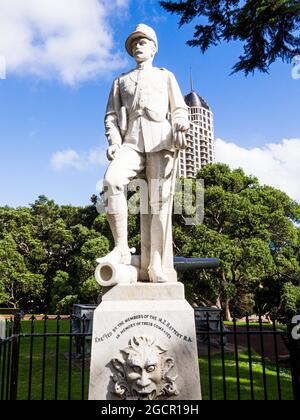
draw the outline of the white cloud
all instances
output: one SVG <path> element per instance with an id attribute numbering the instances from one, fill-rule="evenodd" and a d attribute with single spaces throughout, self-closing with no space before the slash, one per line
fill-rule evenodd
<path id="1" fill-rule="evenodd" d="M 295 138 L 293 139 L 283 139 L 282 143 L 276 144 L 272 143 L 268 144 L 261 148 L 257 148 L 247 149 L 239 146 L 231 142 L 227 142 L 221 139 L 216 139 L 216 161 L 226 163 L 232 168 L 240 167 L 244 169 L 245 173 L 254 175 L 259 179 L 262 184 L 270 185 L 286 192 L 292 198 L 300 202 L 300 139 Z"/>
<path id="2" fill-rule="evenodd" d="M 55 171 L 61 171 L 67 169 L 73 169 L 79 171 L 86 171 L 93 167 L 99 167 L 107 165 L 106 151 L 100 148 L 96 148 L 88 152 L 78 152 L 72 149 L 70 149 L 63 151 L 59 151 L 53 154 L 51 158 L 51 164 Z"/>
<path id="3" fill-rule="evenodd" d="M 0 56 L 0 80 L 5 80 L 6 78 L 6 60 L 4 56 Z"/>
<path id="4" fill-rule="evenodd" d="M 58 171 L 62 170 L 68 167 L 69 168 L 77 169 L 78 170 L 82 170 L 82 163 L 81 159 L 79 155 L 75 150 L 69 149 L 70 150 L 63 151 L 59 151 L 54 154 L 51 159 L 51 163 L 54 169 Z"/>
<path id="5" fill-rule="evenodd" d="M 125 64 L 124 57 L 114 50 L 113 30 L 109 23 L 110 19 L 126 11 L 128 4 L 130 0 L 0 0 L 0 55 L 5 57 L 8 73 L 25 74 L 32 74 L 42 78 L 58 78 L 64 83 L 72 85 L 81 81 L 87 80 L 121 67 Z"/>

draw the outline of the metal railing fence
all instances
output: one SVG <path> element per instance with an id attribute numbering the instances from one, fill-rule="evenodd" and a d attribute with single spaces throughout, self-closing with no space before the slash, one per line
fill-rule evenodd
<path id="1" fill-rule="evenodd" d="M 224 323 L 220 314 L 219 330 L 211 328 L 210 312 L 207 312 L 205 322 L 196 323 L 200 371 L 203 400 L 300 400 L 300 340 L 295 340 L 291 333 L 293 326 L 289 323 L 279 326 L 275 319 L 268 325 L 264 324 L 260 316 L 256 324 L 251 324 L 247 315 L 244 323 L 238 323 L 235 318 L 231 324 Z M 39 318 L 33 316 L 27 321 L 22 320 L 20 313 L 6 322 L 6 338 L 0 341 L 0 400 L 86 400 L 88 396 L 90 352 L 92 339 L 90 321 L 85 315 L 80 320 L 80 327 L 74 316 L 50 318 L 46 316 Z"/>

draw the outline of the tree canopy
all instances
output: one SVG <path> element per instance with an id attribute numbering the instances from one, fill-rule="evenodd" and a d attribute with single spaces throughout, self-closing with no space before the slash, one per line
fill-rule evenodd
<path id="1" fill-rule="evenodd" d="M 99 216 L 94 206 L 83 207 L 59 206 L 53 201 L 41 196 L 28 208 L 0 208 L 0 304 L 43 313 L 52 313 L 56 311 L 69 312 L 72 307 L 73 303 L 96 303 L 100 289 L 94 281 L 91 287 L 83 287 L 93 278 L 95 259 L 106 254 L 110 246 L 108 238 L 101 236 L 100 227 L 108 232 L 105 219 L 101 225 L 97 224 Z"/>
<path id="2" fill-rule="evenodd" d="M 300 38 L 299 34 L 300 24 L 300 0 L 195 0 L 177 1 L 169 0 L 160 2 L 161 6 L 169 12 L 180 16 L 179 26 L 196 21 L 194 38 L 186 43 L 193 47 L 199 47 L 203 53 L 207 51 L 209 47 L 217 45 L 222 42 L 238 41 L 242 42 L 244 51 L 237 62 L 233 67 L 233 72 L 243 71 L 246 75 L 256 70 L 267 72 L 271 64 L 280 59 L 285 62 L 291 62 L 294 56 L 300 53 Z"/>
<path id="3" fill-rule="evenodd" d="M 190 299 L 197 304 L 216 305 L 226 310 L 227 318 L 234 308 L 240 312 L 256 310 L 263 313 L 285 310 L 291 296 L 299 286 L 300 270 L 299 247 L 299 227 L 295 224 L 300 221 L 300 206 L 292 200 L 284 193 L 271 187 L 259 185 L 257 179 L 245 175 L 241 169 L 231 171 L 225 164 L 207 165 L 198 173 L 198 177 L 205 180 L 205 215 L 204 224 L 188 227 L 181 216 L 176 216 L 176 223 L 174 227 L 176 250 L 184 256 L 197 257 L 218 257 L 222 261 L 219 270 L 203 272 L 193 276 L 189 274 L 184 276 Z M 282 298 L 284 290 L 287 292 L 285 302 Z M 270 284 L 275 286 L 270 292 Z"/>

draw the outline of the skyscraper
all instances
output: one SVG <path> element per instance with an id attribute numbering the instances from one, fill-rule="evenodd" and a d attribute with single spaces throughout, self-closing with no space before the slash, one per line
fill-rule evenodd
<path id="1" fill-rule="evenodd" d="M 214 127 L 213 112 L 207 103 L 193 90 L 185 97 L 185 101 L 189 108 L 189 114 L 190 126 L 187 149 L 179 152 L 179 164 L 178 177 L 195 178 L 199 170 L 208 164 L 214 163 L 215 159 L 214 148 Z"/>

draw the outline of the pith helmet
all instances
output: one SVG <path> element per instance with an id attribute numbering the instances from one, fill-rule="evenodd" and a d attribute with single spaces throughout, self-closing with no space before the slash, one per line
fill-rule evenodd
<path id="1" fill-rule="evenodd" d="M 132 43 L 135 39 L 143 37 L 153 41 L 155 45 L 157 50 L 158 50 L 158 43 L 157 36 L 154 30 L 150 27 L 144 24 L 139 24 L 136 28 L 134 32 L 127 38 L 125 45 L 128 54 L 132 56 Z"/>

